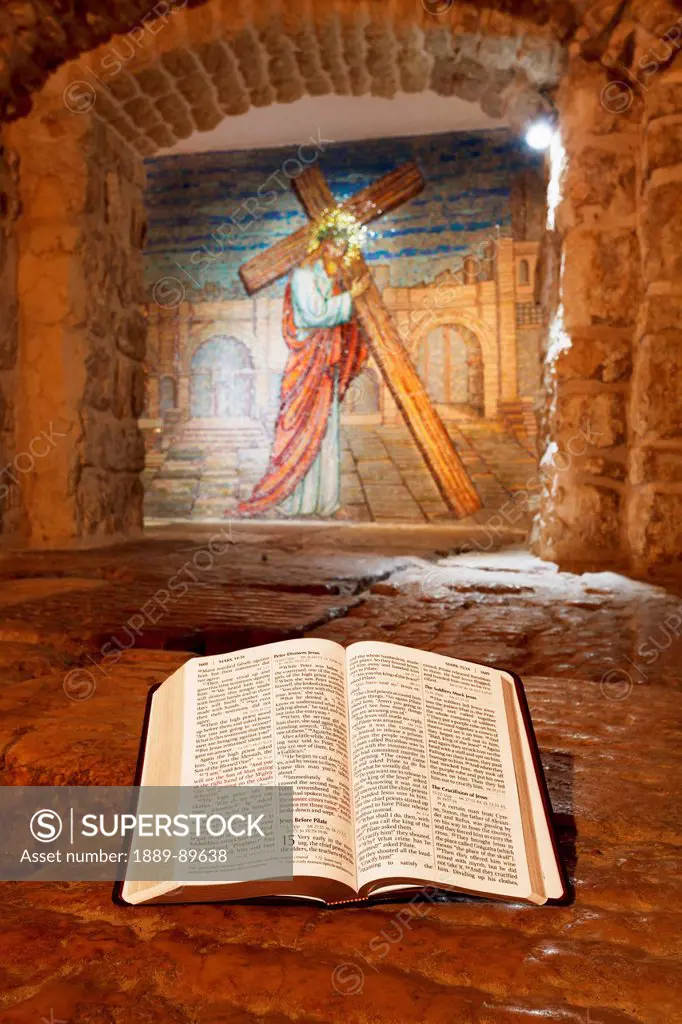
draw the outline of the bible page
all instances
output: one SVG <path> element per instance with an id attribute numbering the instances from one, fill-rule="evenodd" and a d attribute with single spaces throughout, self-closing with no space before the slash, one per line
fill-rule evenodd
<path id="1" fill-rule="evenodd" d="M 503 896 L 527 898 L 531 889 L 501 676 L 496 670 L 426 652 L 384 643 L 364 642 L 351 645 L 346 653 L 356 834 L 356 859 L 359 887 L 385 879 L 414 879 Z"/>
<path id="2" fill-rule="evenodd" d="M 185 666 L 185 719 L 189 726 L 183 746 L 183 784 L 190 786 L 211 785 L 292 786 L 294 795 L 293 834 L 282 839 L 294 846 L 294 874 L 328 878 L 356 888 L 344 649 L 331 641 L 312 639 L 285 641 L 218 656 L 193 659 Z"/>

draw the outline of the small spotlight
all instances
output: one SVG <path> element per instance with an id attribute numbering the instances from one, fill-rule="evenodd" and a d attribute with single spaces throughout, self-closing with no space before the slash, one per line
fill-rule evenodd
<path id="1" fill-rule="evenodd" d="M 533 123 L 526 132 L 525 138 L 528 145 L 535 150 L 547 150 L 551 144 L 554 134 L 554 128 L 551 122 L 547 120 L 540 120 Z"/>

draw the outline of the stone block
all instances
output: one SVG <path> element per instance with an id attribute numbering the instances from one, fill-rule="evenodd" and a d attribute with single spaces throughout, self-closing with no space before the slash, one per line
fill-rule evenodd
<path id="1" fill-rule="evenodd" d="M 649 174 L 656 170 L 682 164 L 682 116 L 668 119 L 651 121 L 648 125 L 645 137 L 644 150 L 644 162 L 645 174 Z"/>
<path id="2" fill-rule="evenodd" d="M 86 194 L 85 188 L 87 173 L 82 154 L 78 154 L 79 159 L 70 160 L 63 171 L 71 176 L 66 180 L 54 173 L 40 175 L 22 184 L 23 206 L 24 216 L 34 222 L 42 220 L 52 224 L 56 221 L 70 222 L 84 209 Z"/>
<path id="3" fill-rule="evenodd" d="M 582 455 L 588 447 L 607 448 L 622 444 L 626 440 L 627 428 L 626 396 L 624 391 L 590 391 L 578 393 L 560 393 L 557 398 L 554 425 L 554 435 L 562 452 L 567 453 L 567 457 Z"/>
<path id="4" fill-rule="evenodd" d="M 424 517 L 419 507 L 406 487 L 402 484 L 365 484 L 365 494 L 372 516 L 375 520 L 394 521 L 423 521 Z"/>
<path id="5" fill-rule="evenodd" d="M 355 504 L 349 503 L 344 505 L 344 509 L 348 516 L 349 520 L 357 522 L 372 522 L 372 516 L 369 510 L 365 504 Z"/>
<path id="6" fill-rule="evenodd" d="M 135 533 L 142 528 L 143 491 L 141 482 L 137 474 L 125 473 L 114 473 L 98 468 L 86 467 L 82 470 L 77 489 L 77 535 L 82 536 L 105 536 Z"/>
<path id="7" fill-rule="evenodd" d="M 682 493 L 675 491 L 664 491 L 648 486 L 635 490 L 631 496 L 628 509 L 628 537 L 635 567 L 650 570 L 679 572 L 682 565 Z"/>
<path id="8" fill-rule="evenodd" d="M 389 460 L 363 460 L 358 462 L 358 473 L 363 483 L 376 484 L 380 483 L 393 484 L 402 484 L 402 478 L 396 466 Z"/>
<path id="9" fill-rule="evenodd" d="M 224 114 L 214 101 L 211 93 L 204 92 L 191 106 L 191 113 L 198 130 L 201 131 L 210 131 L 217 127 L 224 119 Z"/>
<path id="10" fill-rule="evenodd" d="M 153 66 L 138 71 L 134 76 L 141 91 L 150 96 L 158 97 L 167 94 L 171 89 L 171 83 L 169 78 L 163 71 L 160 66 Z"/>
<path id="11" fill-rule="evenodd" d="M 674 77 L 663 72 L 652 79 L 646 96 L 645 107 L 646 116 L 649 120 L 682 112 L 682 76 L 676 73 Z"/>
<path id="12" fill-rule="evenodd" d="M 129 101 L 139 95 L 134 77 L 124 74 L 110 75 L 106 82 L 106 87 L 116 100 L 122 103 Z"/>
<path id="13" fill-rule="evenodd" d="M 165 124 L 157 124 L 150 128 L 148 133 L 151 139 L 161 148 L 168 148 L 172 147 L 176 140 L 175 136 Z"/>
<path id="14" fill-rule="evenodd" d="M 129 142 L 134 142 L 139 136 L 136 128 L 131 125 L 127 118 L 120 116 L 110 122 L 112 129 Z"/>
<path id="15" fill-rule="evenodd" d="M 31 232 L 30 243 L 32 253 L 40 255 L 49 260 L 52 253 L 75 253 L 82 238 L 82 231 L 80 226 L 75 223 L 44 222 L 35 226 Z"/>
<path id="16" fill-rule="evenodd" d="M 136 96 L 124 105 L 123 109 L 126 115 L 132 119 L 144 132 L 148 132 L 152 128 L 158 123 L 158 115 L 154 106 L 148 98 L 143 96 Z"/>
<path id="17" fill-rule="evenodd" d="M 107 410 L 111 407 L 113 396 L 113 378 L 115 357 L 105 343 L 95 342 L 91 346 L 85 361 L 87 375 L 83 399 L 85 405 L 101 411 Z"/>
<path id="18" fill-rule="evenodd" d="M 434 502 L 440 505 L 443 504 L 440 493 L 436 484 L 430 474 L 424 470 L 420 470 L 406 477 L 406 482 L 411 494 L 418 503 L 423 506 L 429 502 Z"/>
<path id="19" fill-rule="evenodd" d="M 615 485 L 611 487 L 602 483 L 595 483 L 568 473 L 552 490 L 551 497 L 547 498 L 534 525 L 533 549 L 539 554 L 551 560 L 575 562 L 597 558 L 617 557 L 621 551 L 622 490 Z"/>
<path id="20" fill-rule="evenodd" d="M 206 75 L 198 71 L 195 73 L 182 78 L 177 83 L 177 89 L 190 106 L 199 106 L 206 97 L 208 82 Z M 211 91 L 209 86 L 209 96 Z"/>
<path id="21" fill-rule="evenodd" d="M 625 482 L 628 475 L 625 454 L 627 449 L 623 448 L 607 456 L 590 454 L 582 457 L 576 456 L 574 462 L 576 469 L 589 476 L 596 477 L 602 477 L 619 482 Z"/>
<path id="22" fill-rule="evenodd" d="M 650 484 L 679 484 L 682 480 L 682 444 L 678 443 L 678 447 L 670 447 L 652 446 L 646 445 L 632 449 L 629 458 L 629 472 L 630 482 L 635 486 Z"/>
<path id="23" fill-rule="evenodd" d="M 624 221 L 634 217 L 636 210 L 636 140 L 625 137 L 626 145 L 621 149 L 608 149 L 594 145 L 588 145 L 571 161 L 565 177 L 564 193 L 575 223 L 582 226 L 597 226 L 605 220 L 614 221 Z M 559 229 L 563 226 L 560 218 L 558 222 Z"/>
<path id="24" fill-rule="evenodd" d="M 194 500 L 198 490 L 198 477 L 183 479 L 179 476 L 156 476 L 149 491 L 148 497 L 161 498 L 169 501 L 176 497 L 180 500 Z"/>
<path id="25" fill-rule="evenodd" d="M 669 438 L 682 436 L 682 332 L 669 331 L 664 333 L 647 335 L 640 343 L 636 351 L 631 391 L 630 417 L 633 431 L 640 437 L 653 435 L 659 438 Z"/>
<path id="26" fill-rule="evenodd" d="M 558 381 L 567 381 L 579 379 L 591 379 L 607 383 L 613 383 L 629 379 L 631 371 L 631 330 L 625 329 L 595 327 L 574 330 L 570 336 L 571 345 L 560 352 L 553 365 Z"/>
<path id="27" fill-rule="evenodd" d="M 185 480 L 198 481 L 202 474 L 202 466 L 200 458 L 193 461 L 181 459 L 176 460 L 167 457 L 160 472 L 160 477 L 167 481 Z"/>
<path id="28" fill-rule="evenodd" d="M 161 58 L 161 62 L 166 71 L 175 78 L 179 79 L 199 71 L 199 66 L 195 58 L 191 52 L 186 49 L 178 48 L 163 54 Z"/>
<path id="29" fill-rule="evenodd" d="M 348 438 L 352 454 L 357 461 L 378 460 L 387 458 L 387 453 L 386 448 L 380 439 L 372 429 L 366 429 L 358 428 L 352 429 L 348 428 Z"/>
<path id="30" fill-rule="evenodd" d="M 363 504 L 365 499 L 364 492 L 357 474 L 353 473 L 341 473 L 341 489 L 342 499 L 344 506 L 350 504 Z"/>
<path id="31" fill-rule="evenodd" d="M 121 421 L 114 418 L 110 413 L 85 408 L 82 413 L 83 435 L 83 461 L 86 466 L 103 468 L 115 472 L 139 472 L 144 468 L 145 460 L 144 439 L 134 420 Z"/>
<path id="32" fill-rule="evenodd" d="M 567 235 L 564 245 L 564 271 L 563 280 L 564 322 L 569 334 L 575 328 L 606 325 L 625 327 L 634 323 L 637 313 L 641 294 L 639 245 L 635 231 L 630 229 L 601 231 L 574 229 Z"/>
<path id="33" fill-rule="evenodd" d="M 664 280 L 678 282 L 682 277 L 682 248 L 679 241 L 682 236 L 682 182 L 671 182 L 648 189 L 645 193 L 642 202 L 641 227 L 643 264 L 645 281 L 652 282 Z"/>
<path id="34" fill-rule="evenodd" d="M 678 291 L 680 285 L 676 282 L 667 286 L 672 290 L 667 294 L 658 290 L 646 296 L 640 308 L 636 328 L 635 337 L 640 338 L 649 333 L 656 334 L 672 329 L 682 332 L 682 291 Z"/>
<path id="35" fill-rule="evenodd" d="M 575 154 L 583 146 L 590 146 L 590 136 L 595 135 L 613 137 L 618 134 L 638 134 L 642 103 L 635 91 L 627 82 L 611 80 L 598 62 L 574 57 L 562 79 L 557 100 L 561 121 L 562 136 Z"/>

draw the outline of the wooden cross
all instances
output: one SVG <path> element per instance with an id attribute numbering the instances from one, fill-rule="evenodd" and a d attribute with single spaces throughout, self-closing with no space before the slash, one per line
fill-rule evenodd
<path id="1" fill-rule="evenodd" d="M 464 518 L 481 508 L 480 498 L 459 456 L 410 359 L 373 279 L 367 290 L 354 300 L 354 310 L 365 333 L 371 352 L 444 500 L 458 518 Z M 399 206 L 421 192 L 426 183 L 415 163 L 408 163 L 381 178 L 342 204 L 362 224 L 367 224 L 386 212 Z M 240 267 L 240 276 L 248 294 L 252 294 L 289 272 L 306 257 L 309 238 L 309 228 L 303 227 Z M 320 168 L 310 167 L 292 182 L 309 219 L 314 220 L 336 203 Z M 353 267 L 361 272 L 368 270 L 361 256 Z M 347 284 L 352 275 L 347 271 Z"/>

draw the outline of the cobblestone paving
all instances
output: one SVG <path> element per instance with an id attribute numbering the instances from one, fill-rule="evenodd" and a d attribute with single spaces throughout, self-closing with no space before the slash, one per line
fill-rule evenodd
<path id="1" fill-rule="evenodd" d="M 560 572 L 516 546 L 490 553 L 458 550 L 473 546 L 459 527 L 283 526 L 235 523 L 224 526 L 163 533 L 144 541 L 96 551 L 7 553 L 0 558 L 0 645 L 37 645 L 52 665 L 57 651 L 71 660 L 91 656 L 112 636 L 127 646 L 207 652 L 300 635 L 325 635 L 346 644 L 358 639 L 384 639 L 490 663 L 524 674 L 565 676 L 615 688 L 651 684 L 682 687 L 682 600 L 669 590 L 609 573 L 575 575 Z M 489 546 L 489 533 L 478 544 Z"/>

